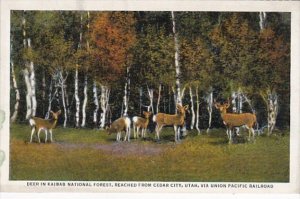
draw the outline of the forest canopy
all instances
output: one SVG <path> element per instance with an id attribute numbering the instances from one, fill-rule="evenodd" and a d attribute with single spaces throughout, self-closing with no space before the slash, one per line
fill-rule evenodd
<path id="1" fill-rule="evenodd" d="M 203 129 L 222 126 L 219 114 L 213 107 L 213 100 L 223 102 L 230 100 L 232 112 L 253 112 L 257 115 L 259 128 L 270 124 L 273 115 L 278 128 L 288 128 L 290 121 L 290 53 L 291 13 L 267 12 L 151 12 L 137 11 L 133 12 L 117 11 L 112 12 L 70 11 L 11 11 L 11 58 L 10 67 L 11 71 L 10 104 L 12 122 L 25 122 L 30 116 L 48 117 L 51 110 L 63 110 L 59 123 L 71 127 L 98 127 L 102 128 L 113 120 L 123 115 L 141 115 L 143 110 L 155 112 L 175 113 L 176 103 L 189 104 L 193 110 L 186 116 L 188 128 L 199 128 Z"/>

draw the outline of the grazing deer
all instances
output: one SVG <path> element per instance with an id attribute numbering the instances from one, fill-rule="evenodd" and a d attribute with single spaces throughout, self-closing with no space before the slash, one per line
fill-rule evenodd
<path id="1" fill-rule="evenodd" d="M 145 118 L 140 117 L 136 116 L 132 118 L 133 122 L 134 136 L 135 139 L 139 137 L 139 131 L 141 127 L 141 137 L 144 138 L 145 138 L 146 131 L 149 123 L 149 117 L 151 116 L 152 112 L 149 112 L 143 111 L 143 113 L 145 117 Z"/>
<path id="2" fill-rule="evenodd" d="M 251 138 L 251 133 L 253 137 L 253 141 L 255 135 L 253 127 L 256 122 L 256 115 L 251 113 L 242 113 L 238 114 L 234 113 L 227 113 L 227 109 L 230 107 L 230 103 L 229 102 L 225 103 L 222 106 L 220 103 L 216 103 L 216 101 L 214 104 L 217 110 L 218 109 L 220 111 L 223 122 L 226 127 L 227 128 L 226 133 L 229 139 L 229 143 L 232 143 L 232 134 L 233 128 L 238 127 L 244 126 L 248 129 L 249 133 L 249 139 L 248 137 L 249 142 Z"/>
<path id="3" fill-rule="evenodd" d="M 31 117 L 29 120 L 30 125 L 32 129 L 31 134 L 30 142 L 32 142 L 32 138 L 33 134 L 37 131 L 38 142 L 40 143 L 40 139 L 39 135 L 41 130 L 44 130 L 45 132 L 45 144 L 47 141 L 47 131 L 49 131 L 50 135 L 51 142 L 53 141 L 52 138 L 52 128 L 53 130 L 56 126 L 58 118 L 61 113 L 61 110 L 59 110 L 59 111 L 55 113 L 52 111 L 49 112 L 52 114 L 52 119 L 50 119 L 48 120 L 37 117 Z"/>
<path id="4" fill-rule="evenodd" d="M 127 117 L 122 117 L 112 122 L 112 123 L 110 127 L 107 131 L 108 131 L 108 134 L 117 133 L 116 141 L 118 141 L 118 143 L 121 139 L 121 134 L 124 130 L 125 134 L 124 141 L 126 141 L 126 139 L 129 143 L 130 139 L 130 130 L 131 122 L 129 118 Z"/>
<path id="5" fill-rule="evenodd" d="M 186 110 L 188 110 L 188 105 L 184 106 L 177 104 L 176 106 L 178 113 L 173 115 L 163 113 L 159 113 L 157 114 L 153 117 L 153 121 L 157 123 L 155 130 L 156 132 L 156 136 L 158 140 L 160 139 L 159 136 L 161 130 L 164 126 L 169 125 L 173 125 L 175 134 L 175 142 L 181 141 L 180 140 L 180 129 L 179 127 L 184 125 L 185 113 Z"/>

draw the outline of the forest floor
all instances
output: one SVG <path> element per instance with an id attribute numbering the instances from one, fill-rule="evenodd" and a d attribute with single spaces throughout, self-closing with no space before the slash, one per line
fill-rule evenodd
<path id="1" fill-rule="evenodd" d="M 289 132 L 276 132 L 271 136 L 257 136 L 254 142 L 247 142 L 247 133 L 243 133 L 237 144 L 228 144 L 226 137 L 225 129 L 211 129 L 209 136 L 205 133 L 199 135 L 193 131 L 189 131 L 188 135 L 179 143 L 174 143 L 174 134 L 172 128 L 163 128 L 161 135 L 161 142 L 156 142 L 153 133 L 149 133 L 147 139 L 131 139 L 131 143 L 115 141 L 115 134 L 109 135 L 104 131 L 90 129 L 58 128 L 53 130 L 54 143 L 44 143 L 44 132 L 41 132 L 41 143 L 29 143 L 30 135 L 30 126 L 17 124 L 11 126 L 10 133 L 10 180 L 37 180 L 102 181 L 178 181 L 201 182 L 289 182 L 289 145 L 290 139 Z"/>

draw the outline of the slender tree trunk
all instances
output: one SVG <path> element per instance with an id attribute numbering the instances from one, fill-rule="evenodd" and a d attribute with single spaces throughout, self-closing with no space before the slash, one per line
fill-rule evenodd
<path id="1" fill-rule="evenodd" d="M 278 113 L 278 106 L 279 108 L 278 100 L 278 96 L 276 92 L 269 92 L 268 95 L 267 105 L 268 113 L 268 135 L 271 135 L 276 125 L 276 121 Z"/>
<path id="2" fill-rule="evenodd" d="M 261 32 L 265 27 L 266 25 L 266 19 L 267 15 L 266 17 L 266 12 L 259 12 L 259 17 L 260 19 L 259 24 Z"/>
<path id="3" fill-rule="evenodd" d="M 157 105 L 156 109 L 156 113 L 159 113 L 160 102 L 161 96 L 161 92 L 162 86 L 163 85 L 159 84 L 158 95 Z"/>
<path id="4" fill-rule="evenodd" d="M 87 88 L 87 74 L 85 74 L 84 79 L 84 99 L 82 109 L 82 122 L 81 127 L 85 127 L 86 123 L 86 108 L 88 99 Z"/>
<path id="5" fill-rule="evenodd" d="M 95 125 L 96 127 L 98 123 L 98 116 L 99 106 L 98 91 L 97 86 L 95 81 L 94 80 L 93 87 L 93 94 L 95 107 L 93 117 L 93 121 Z"/>
<path id="6" fill-rule="evenodd" d="M 198 90 L 198 86 L 196 86 L 196 94 L 195 92 L 196 96 L 196 125 L 195 125 L 197 132 L 198 130 L 198 135 L 200 135 L 201 131 L 200 133 L 199 122 L 199 112 L 200 106 L 199 97 Z"/>
<path id="7" fill-rule="evenodd" d="M 189 88 L 190 99 L 191 107 L 191 111 L 192 115 L 190 127 L 192 129 L 194 129 L 195 122 L 195 118 L 194 103 L 192 89 L 191 85 Z"/>
<path id="8" fill-rule="evenodd" d="M 80 112 L 80 101 L 79 97 L 78 84 L 78 68 L 76 68 L 75 73 L 75 96 L 76 106 L 75 121 L 75 127 L 78 128 L 79 128 Z"/>
<path id="9" fill-rule="evenodd" d="M 150 89 L 147 85 L 148 94 L 150 102 L 150 106 L 152 113 L 154 113 L 153 98 L 154 98 L 153 93 L 153 89 Z"/>
<path id="10" fill-rule="evenodd" d="M 210 91 L 207 97 L 207 108 L 209 115 L 209 120 L 208 127 L 206 132 L 209 133 L 209 131 L 211 127 L 212 116 L 213 106 L 213 93 L 214 92 Z"/>
<path id="11" fill-rule="evenodd" d="M 171 13 L 172 17 L 172 21 L 173 29 L 172 27 L 174 37 L 174 41 L 175 57 L 175 62 L 176 80 L 176 95 L 175 93 L 176 100 L 176 104 L 178 104 L 182 105 L 181 90 L 180 77 L 181 73 L 179 63 L 179 46 L 178 37 L 176 31 L 175 16 L 173 10 Z"/>
<path id="12" fill-rule="evenodd" d="M 129 73 L 130 67 L 127 67 L 126 72 L 127 70 L 126 84 L 125 82 L 124 91 L 123 103 L 124 105 L 124 112 L 122 109 L 123 114 L 121 115 L 126 116 L 128 115 L 129 98 L 130 80 Z"/>
<path id="13" fill-rule="evenodd" d="M 106 113 L 108 108 L 108 104 L 109 100 L 110 92 L 109 88 L 107 86 L 101 85 L 101 98 L 100 100 L 101 104 L 101 108 L 102 112 L 100 116 L 100 129 L 104 129 L 106 120 Z"/>
<path id="14" fill-rule="evenodd" d="M 45 67 L 43 70 L 42 85 L 42 93 L 43 107 L 43 113 L 45 113 L 46 109 L 45 111 L 46 105 L 46 76 Z"/>
<path id="15" fill-rule="evenodd" d="M 26 87 L 26 102 L 27 106 L 26 119 L 29 119 L 31 117 L 32 113 L 32 109 L 31 94 L 31 87 L 30 83 L 29 72 L 27 68 L 26 67 L 23 71 L 24 78 Z"/>
<path id="16" fill-rule="evenodd" d="M 18 115 L 19 107 L 20 98 L 20 94 L 17 84 L 14 68 L 14 64 L 12 60 L 11 63 L 11 71 L 12 75 L 13 87 L 15 91 L 16 99 L 15 105 L 14 107 L 14 111 L 10 119 L 11 123 L 14 123 L 16 120 Z"/>
<path id="17" fill-rule="evenodd" d="M 30 79 L 31 93 L 32 112 L 31 115 L 34 116 L 36 115 L 37 104 L 36 95 L 36 85 L 35 87 L 36 83 L 35 74 L 34 65 L 33 61 L 30 61 L 29 68 L 30 76 L 29 74 Z M 32 50 L 31 49 L 31 39 L 29 38 L 27 39 L 28 45 L 28 49 Z"/>
<path id="18" fill-rule="evenodd" d="M 57 86 L 54 94 L 53 93 L 53 98 L 52 96 L 53 84 L 53 80 L 51 79 L 50 87 L 49 88 L 48 103 L 48 108 L 47 112 L 45 116 L 45 119 L 49 119 L 51 109 L 52 105 L 52 102 L 56 95 L 58 91 L 58 87 Z"/>
<path id="19" fill-rule="evenodd" d="M 143 89 L 141 86 L 139 89 L 139 112 L 141 116 L 142 112 L 142 109 L 143 103 L 142 103 Z"/>

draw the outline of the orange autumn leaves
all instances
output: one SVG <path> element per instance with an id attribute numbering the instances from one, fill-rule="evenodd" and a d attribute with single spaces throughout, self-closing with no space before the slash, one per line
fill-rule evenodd
<path id="1" fill-rule="evenodd" d="M 124 74 L 126 66 L 130 63 L 131 56 L 130 51 L 136 41 L 135 28 L 135 21 L 133 13 L 123 12 L 103 12 L 96 15 L 91 26 L 91 40 L 93 44 L 93 53 L 95 62 L 94 73 L 99 82 L 105 83 L 117 80 L 121 77 L 119 76 Z"/>

